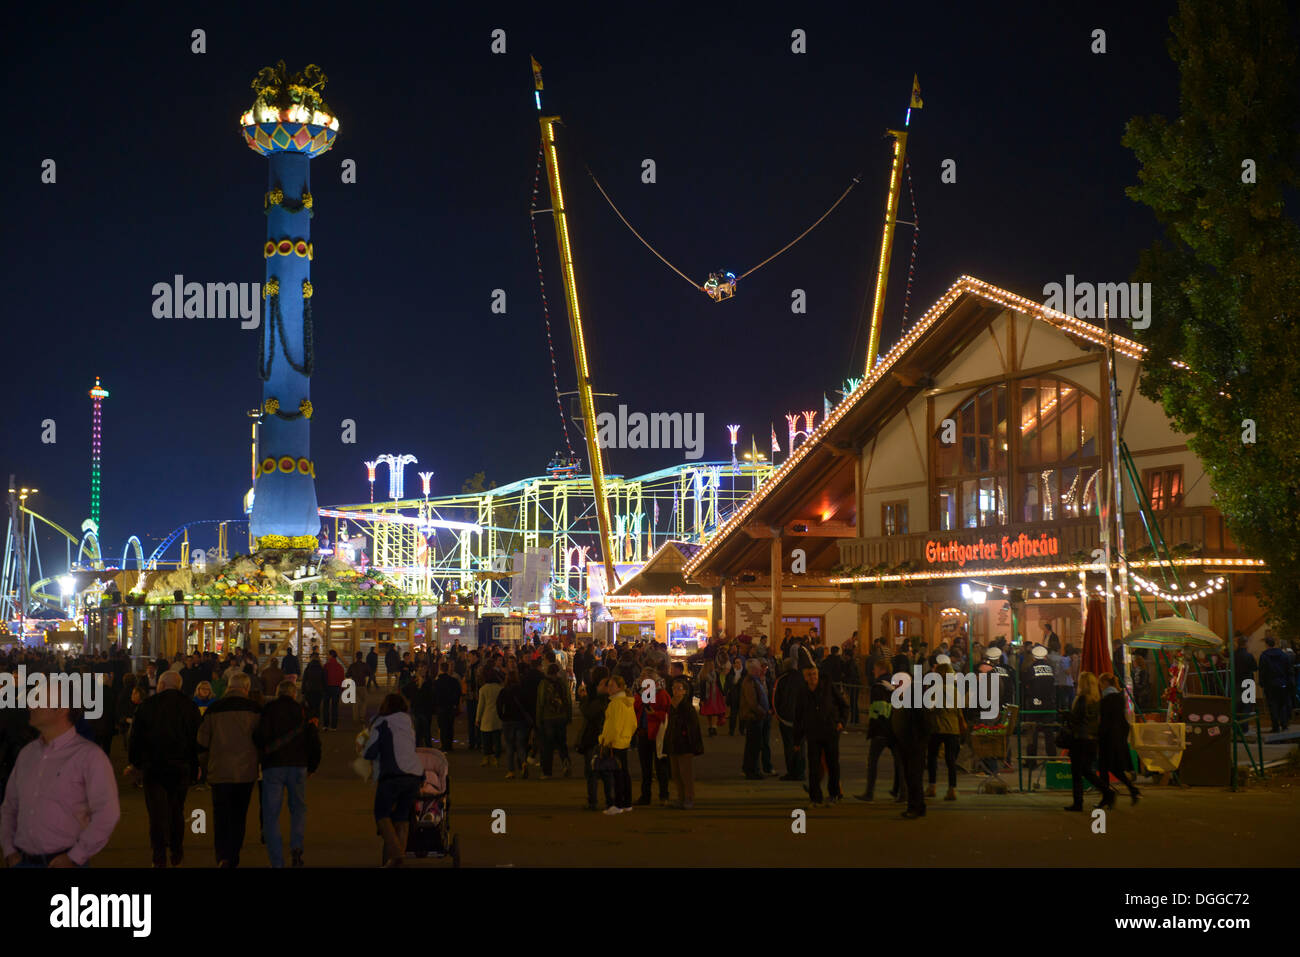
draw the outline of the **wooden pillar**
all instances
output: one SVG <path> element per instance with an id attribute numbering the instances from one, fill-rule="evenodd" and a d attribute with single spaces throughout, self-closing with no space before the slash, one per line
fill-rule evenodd
<path id="1" fill-rule="evenodd" d="M 869 603 L 862 603 L 858 605 L 857 628 L 859 634 L 858 653 L 865 658 L 870 652 L 875 637 L 877 637 L 872 621 L 872 613 L 873 605 Z"/>
<path id="2" fill-rule="evenodd" d="M 779 534 L 775 534 L 772 539 L 770 559 L 771 623 L 768 634 L 769 640 L 769 649 L 777 649 L 778 654 L 783 635 L 782 618 L 782 595 L 783 575 L 781 538 Z"/>
<path id="3" fill-rule="evenodd" d="M 356 617 L 354 613 L 351 624 L 352 647 L 354 660 L 357 651 L 361 650 L 361 626 L 360 619 Z"/>
<path id="4" fill-rule="evenodd" d="M 737 619 L 738 615 L 735 583 L 728 582 L 722 586 L 722 627 L 728 637 L 734 637 L 737 632 Z"/>

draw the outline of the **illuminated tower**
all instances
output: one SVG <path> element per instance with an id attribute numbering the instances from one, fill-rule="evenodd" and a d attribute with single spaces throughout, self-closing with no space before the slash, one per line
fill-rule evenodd
<path id="1" fill-rule="evenodd" d="M 277 547 L 316 548 L 320 527 L 310 447 L 310 379 L 315 364 L 310 265 L 314 254 L 309 232 L 313 211 L 309 170 L 310 160 L 331 148 L 340 126 L 320 96 L 327 77 L 313 64 L 290 77 L 282 60 L 276 67 L 265 67 L 251 84 L 257 98 L 240 119 L 241 131 L 249 148 L 269 159 L 269 179 L 263 205 L 267 220 L 263 322 L 259 332 L 258 372 L 263 382 L 259 462 L 249 529 L 258 548 Z"/>
<path id="2" fill-rule="evenodd" d="M 102 401 L 109 397 L 109 392 L 101 386 L 99 377 L 97 375 L 95 385 L 88 393 L 92 400 L 91 473 L 90 502 L 90 518 L 98 528 L 101 515 L 101 462 L 102 440 Z"/>

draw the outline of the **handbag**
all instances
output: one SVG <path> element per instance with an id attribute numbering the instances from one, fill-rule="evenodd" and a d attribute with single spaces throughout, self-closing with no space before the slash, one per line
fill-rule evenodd
<path id="1" fill-rule="evenodd" d="M 664 747 L 668 722 L 665 718 L 660 723 L 657 732 L 655 743 L 655 747 L 656 757 L 660 759 L 665 758 Z"/>
<path id="2" fill-rule="evenodd" d="M 1074 738 L 1071 732 L 1071 726 L 1073 722 L 1073 715 L 1069 712 L 1061 712 L 1059 716 L 1062 725 L 1057 729 L 1055 737 L 1055 743 L 1056 747 L 1068 750 L 1074 746 Z"/>
<path id="3" fill-rule="evenodd" d="M 591 767 L 593 771 L 602 773 L 619 771 L 621 766 L 612 749 L 608 747 L 601 747 L 593 752 Z"/>

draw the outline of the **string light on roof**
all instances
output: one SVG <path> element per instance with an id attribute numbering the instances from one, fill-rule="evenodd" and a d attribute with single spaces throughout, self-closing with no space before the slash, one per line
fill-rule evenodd
<path id="1" fill-rule="evenodd" d="M 1040 318 L 1098 346 L 1112 344 L 1117 352 L 1129 359 L 1140 360 L 1147 354 L 1147 349 L 1138 343 L 1117 335 L 1107 336 L 1101 328 L 967 275 L 963 274 L 869 372 L 853 392 L 854 401 L 843 401 L 816 431 L 826 433 L 854 407 L 859 394 L 867 392 L 890 372 L 901 356 L 926 333 L 962 294 L 971 293 L 1020 313 Z M 702 565 L 728 534 L 741 524 L 793 468 L 817 445 L 806 441 L 773 474 L 763 488 L 730 516 L 704 546 L 684 567 L 685 575 L 691 575 Z M 891 580 L 888 576 L 831 579 L 833 583 Z M 1208 564 L 1266 564 L 1261 560 L 1204 560 Z M 1172 359 L 1170 363 L 1181 370 L 1189 367 L 1185 364 Z"/>

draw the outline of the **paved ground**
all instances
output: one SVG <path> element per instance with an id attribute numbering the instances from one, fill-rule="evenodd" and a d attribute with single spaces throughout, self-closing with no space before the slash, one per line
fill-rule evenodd
<path id="1" fill-rule="evenodd" d="M 697 760 L 697 807 L 688 813 L 655 806 L 612 817 L 584 811 L 585 785 L 576 766 L 574 778 L 537 779 L 504 781 L 504 769 L 479 767 L 481 755 L 457 750 L 450 756 L 453 785 L 453 829 L 460 836 L 464 866 L 1051 866 L 1293 866 L 1300 857 L 1300 830 L 1290 825 L 1300 807 L 1300 779 L 1286 776 L 1239 792 L 1216 788 L 1145 787 L 1141 804 L 1132 808 L 1125 797 L 1107 818 L 1105 835 L 1092 833 L 1090 815 L 1064 813 L 1067 791 L 975 795 L 976 776 L 962 775 L 958 802 L 933 801 L 924 820 L 904 821 L 893 803 L 864 804 L 851 799 L 828 810 L 807 809 L 806 834 L 792 833 L 792 811 L 807 807 L 807 797 L 798 783 L 744 780 L 740 774 L 741 737 L 705 738 L 706 755 Z M 307 865 L 373 867 L 381 854 L 371 815 L 373 788 L 350 772 L 355 730 L 346 714 L 339 732 L 325 733 L 322 769 L 308 781 Z M 147 866 L 151 859 L 142 791 L 123 785 L 121 822 L 95 866 Z M 865 781 L 865 739 L 860 732 L 842 737 L 846 796 L 862 791 Z M 189 836 L 184 867 L 212 866 L 211 834 Z M 257 800 L 253 800 L 243 866 L 266 866 L 265 852 L 257 842 Z M 191 789 L 187 806 L 211 812 L 211 792 Z M 492 812 L 505 811 L 506 834 L 491 833 Z M 885 757 L 878 793 L 887 793 L 892 771 Z M 116 766 L 124 764 L 120 740 L 113 745 Z M 638 794 L 639 773 L 633 769 L 633 791 Z M 441 866 L 411 859 L 412 867 Z M 464 741 L 463 721 L 457 728 L 458 741 Z M 782 771 L 779 743 L 773 755 Z M 281 820 L 287 841 L 287 810 Z"/>

